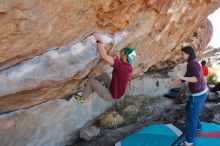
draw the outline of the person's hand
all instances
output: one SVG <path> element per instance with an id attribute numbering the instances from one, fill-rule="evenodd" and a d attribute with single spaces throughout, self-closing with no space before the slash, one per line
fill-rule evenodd
<path id="1" fill-rule="evenodd" d="M 179 73 L 178 72 L 177 77 L 181 80 L 185 80 L 183 79 L 184 77 Z"/>
<path id="2" fill-rule="evenodd" d="M 180 79 L 169 79 L 165 81 L 166 84 L 173 85 L 178 85 L 182 83 Z"/>
<path id="3" fill-rule="evenodd" d="M 93 33 L 94 38 L 95 36 L 96 41 L 99 40 L 100 40 L 100 35 L 97 31 Z"/>

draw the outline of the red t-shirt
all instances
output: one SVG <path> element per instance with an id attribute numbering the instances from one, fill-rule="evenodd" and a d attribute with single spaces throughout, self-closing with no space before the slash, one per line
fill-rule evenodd
<path id="1" fill-rule="evenodd" d="M 206 66 L 202 66 L 203 76 L 207 76 L 208 74 L 208 67 Z"/>
<path id="2" fill-rule="evenodd" d="M 127 63 L 125 63 L 119 59 L 117 58 L 118 59 L 114 59 L 114 64 L 112 65 L 113 69 L 112 76 L 111 86 L 110 84 L 109 90 L 111 94 L 114 99 L 119 99 L 124 95 L 127 85 L 132 73 L 132 68 L 131 64 Z"/>

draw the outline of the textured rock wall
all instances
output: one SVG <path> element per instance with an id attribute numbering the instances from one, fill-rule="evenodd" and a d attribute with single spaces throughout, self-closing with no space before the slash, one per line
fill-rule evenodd
<path id="1" fill-rule="evenodd" d="M 79 138 L 78 134 L 78 130 L 86 124 L 90 120 L 96 118 L 99 114 L 103 112 L 113 104 L 111 102 L 107 102 L 98 97 L 97 98 L 97 94 L 94 94 L 88 102 L 84 104 L 80 104 L 73 98 L 68 101 L 60 99 L 55 100 L 44 103 L 28 109 L 24 109 L 9 113 L 10 114 L 0 115 L 0 136 L 1 146 L 31 146 L 35 145 L 44 146 L 63 146 Z"/>
<path id="2" fill-rule="evenodd" d="M 73 142 L 79 138 L 78 130 L 84 126 L 85 124 L 89 125 L 90 121 L 94 119 L 99 115 L 112 106 L 113 102 L 106 101 L 98 97 L 96 93 L 92 94 L 87 102 L 83 104 L 79 104 L 73 97 L 69 100 L 58 99 L 46 102 L 27 109 L 23 109 L 12 112 L 6 114 L 0 115 L 0 141 L 2 146 L 31 146 L 35 145 L 46 146 L 63 146 L 69 143 Z M 127 95 L 147 94 L 152 95 L 160 95 L 166 93 L 170 86 L 165 82 L 169 79 L 162 79 L 158 77 L 154 77 L 142 76 L 141 78 L 137 78 L 132 81 L 131 85 L 128 89 Z M 163 98 L 163 107 L 167 107 L 167 102 L 170 103 L 170 102 Z M 157 106 L 161 106 L 159 103 L 153 103 Z M 161 108 L 155 107 L 156 111 Z M 161 87 L 164 90 L 160 90 Z M 137 88 L 139 86 L 142 88 Z M 143 83 L 145 83 L 143 87 Z"/>
<path id="3" fill-rule="evenodd" d="M 201 51 L 205 51 L 207 46 L 211 39 L 213 34 L 213 28 L 211 23 L 207 18 L 207 20 L 203 22 L 203 23 L 199 28 L 194 34 L 194 36 L 198 38 L 198 47 L 201 48 Z"/>
<path id="4" fill-rule="evenodd" d="M 95 41 L 91 33 L 98 29 L 102 34 L 102 38 L 109 53 L 113 55 L 117 54 L 120 49 L 128 45 L 135 48 L 138 54 L 134 66 L 134 75 L 135 79 L 130 82 L 130 86 L 128 94 L 132 95 L 137 94 L 147 94 L 151 95 L 161 94 L 166 91 L 168 87 L 163 80 L 156 77 L 152 78 L 141 78 L 140 76 L 153 67 L 159 68 L 165 64 L 167 60 L 177 60 L 180 47 L 191 42 L 198 50 L 203 49 L 211 38 L 212 30 L 210 23 L 206 20 L 207 16 L 220 6 L 220 0 L 168 0 L 164 1 L 158 0 L 110 0 L 106 1 L 100 0 L 83 0 L 79 1 L 75 0 L 0 0 L 0 7 L 0 107 L 0 137 L 1 145 L 64 145 L 74 137 L 76 130 L 80 128 L 87 122 L 106 110 L 113 103 L 108 103 L 96 97 L 91 98 L 90 102 L 85 105 L 78 104 L 74 98 L 69 101 L 58 99 L 70 95 L 77 90 L 83 89 L 87 78 L 96 76 L 104 71 L 111 72 L 110 65 L 105 65 L 100 59 L 96 47 Z M 164 91 L 159 89 L 164 87 Z"/>
<path id="5" fill-rule="evenodd" d="M 0 75 L 1 88 L 0 86 L 0 113 L 22 108 L 26 108 L 52 99 L 55 99 L 70 95 L 78 88 L 83 88 L 85 75 L 94 76 L 104 71 L 109 71 L 109 66 L 105 66 L 100 62 L 97 54 L 96 45 L 91 33 L 96 30 L 103 32 L 103 39 L 106 43 L 107 49 L 113 53 L 118 51 L 123 47 L 128 45 L 136 49 L 138 56 L 134 65 L 134 74 L 139 75 L 148 70 L 151 66 L 169 59 L 175 51 L 179 51 L 177 46 L 192 40 L 188 39 L 193 36 L 193 32 L 197 31 L 204 22 L 209 14 L 220 6 L 220 1 L 216 0 L 203 0 L 197 1 L 193 0 L 167 1 L 162 2 L 158 0 L 141 0 L 129 1 L 111 0 L 107 2 L 100 0 L 81 1 L 71 0 L 58 1 L 54 0 L 49 1 L 43 0 L 2 0 L 0 3 L 0 39 Z"/>

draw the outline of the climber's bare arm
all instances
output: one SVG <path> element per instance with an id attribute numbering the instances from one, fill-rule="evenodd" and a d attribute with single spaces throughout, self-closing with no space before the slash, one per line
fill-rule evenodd
<path id="1" fill-rule="evenodd" d="M 97 32 L 96 32 L 93 34 L 97 42 L 97 47 L 101 58 L 107 63 L 111 65 L 115 64 L 114 63 L 114 58 L 112 56 L 108 55 L 105 49 L 103 44 L 100 39 L 100 34 Z"/>

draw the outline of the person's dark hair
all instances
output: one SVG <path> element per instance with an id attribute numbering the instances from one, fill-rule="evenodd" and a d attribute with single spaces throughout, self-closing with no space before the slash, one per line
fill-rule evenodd
<path id="1" fill-rule="evenodd" d="M 196 58 L 196 55 L 194 50 L 191 46 L 187 46 L 185 47 L 184 47 L 180 50 L 183 52 L 189 55 L 189 57 L 187 61 L 189 62 L 190 61 Z"/>
<path id="2" fill-rule="evenodd" d="M 206 61 L 204 60 L 202 61 L 201 62 L 202 66 L 205 66 L 206 65 Z"/>

